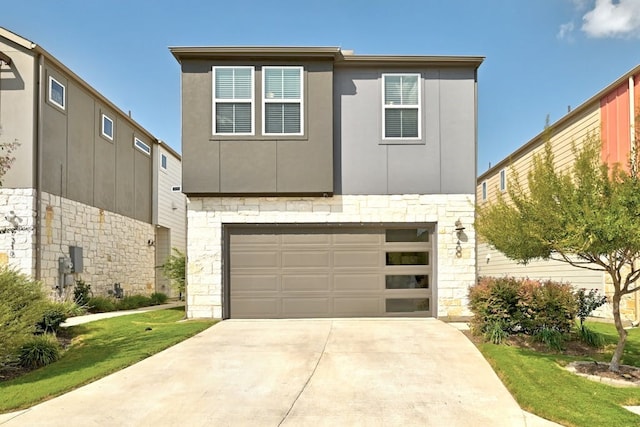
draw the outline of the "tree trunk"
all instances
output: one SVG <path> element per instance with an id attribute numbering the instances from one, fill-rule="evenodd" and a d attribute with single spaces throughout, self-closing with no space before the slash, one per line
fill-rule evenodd
<path id="1" fill-rule="evenodd" d="M 619 290 L 619 285 L 613 283 L 616 288 L 613 297 L 613 314 L 615 326 L 619 336 L 619 339 L 611 361 L 609 370 L 613 372 L 619 372 L 620 362 L 626 342 L 627 336 L 627 331 L 623 328 L 620 312 L 620 306 L 621 296 Z"/>

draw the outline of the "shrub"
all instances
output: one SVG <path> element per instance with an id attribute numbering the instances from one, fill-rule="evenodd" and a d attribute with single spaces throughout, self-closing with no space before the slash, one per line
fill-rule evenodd
<path id="1" fill-rule="evenodd" d="M 60 324 L 64 322 L 68 317 L 67 313 L 68 311 L 66 306 L 62 303 L 52 302 L 47 302 L 46 308 L 40 321 L 36 325 L 36 333 L 42 334 L 43 333 L 55 333 L 59 330 Z"/>
<path id="2" fill-rule="evenodd" d="M 578 305 L 577 316 L 580 322 L 579 327 L 582 328 L 587 317 L 591 315 L 593 311 L 600 307 L 606 303 L 606 296 L 598 295 L 598 290 L 592 289 L 587 293 L 585 288 L 581 288 L 574 293 Z"/>
<path id="3" fill-rule="evenodd" d="M 495 344 L 501 344 L 507 337 L 508 339 L 509 334 L 506 330 L 504 323 L 500 321 L 493 321 L 487 325 L 486 331 L 484 333 L 484 339 Z"/>
<path id="4" fill-rule="evenodd" d="M 91 284 L 87 284 L 82 280 L 77 280 L 75 284 L 74 291 L 74 302 L 80 306 L 86 306 L 92 296 L 91 288 Z"/>
<path id="5" fill-rule="evenodd" d="M 45 307 L 46 298 L 40 283 L 31 279 L 27 276 L 17 272 L 7 267 L 0 267 L 0 365 L 15 358 L 21 346 L 31 338 L 36 329 L 37 322 L 42 318 Z"/>
<path id="6" fill-rule="evenodd" d="M 576 329 L 577 329 L 579 339 L 591 347 L 600 348 L 604 347 L 605 341 L 604 337 L 600 334 L 588 328 L 581 323 Z"/>
<path id="7" fill-rule="evenodd" d="M 557 331 L 560 333 L 567 333 L 571 331 L 577 311 L 577 304 L 572 289 L 571 285 L 554 282 L 550 281 L 546 281 L 534 289 L 532 303 L 532 307 L 534 314 L 532 321 L 532 332 L 534 333 L 542 329 L 549 329 Z"/>
<path id="8" fill-rule="evenodd" d="M 168 298 L 166 294 L 158 292 L 154 293 L 153 292 L 150 296 L 151 305 L 155 305 L 164 304 L 167 300 Z"/>
<path id="9" fill-rule="evenodd" d="M 127 310 L 134 309 L 142 307 L 146 307 L 152 305 L 151 298 L 143 295 L 132 295 L 124 297 L 117 302 L 116 306 L 116 310 Z"/>
<path id="10" fill-rule="evenodd" d="M 115 311 L 116 310 L 116 306 L 114 302 L 111 298 L 104 297 L 98 296 L 100 297 L 94 297 L 89 299 L 87 303 L 88 310 L 93 313 L 99 313 Z"/>
<path id="11" fill-rule="evenodd" d="M 498 324 L 508 334 L 516 330 L 521 318 L 518 305 L 518 293 L 520 285 L 518 280 L 511 278 L 481 278 L 477 284 L 469 289 L 470 308 L 474 315 L 471 321 L 471 325 L 475 333 L 484 334 L 490 329 L 494 329 Z"/>
<path id="12" fill-rule="evenodd" d="M 565 335 L 563 333 L 556 329 L 544 326 L 533 334 L 534 340 L 540 342 L 544 343 L 548 348 L 558 351 L 562 351 L 563 350 L 566 339 Z"/>
<path id="13" fill-rule="evenodd" d="M 20 365 L 26 368 L 37 368 L 45 366 L 58 360 L 61 354 L 61 347 L 57 340 L 54 336 L 47 334 L 35 336 L 21 346 L 19 354 L 19 361 Z"/>
<path id="14" fill-rule="evenodd" d="M 185 276 L 186 268 L 186 255 L 176 248 L 173 248 L 173 253 L 162 266 L 164 275 L 171 280 L 172 285 L 179 292 L 180 300 L 185 291 L 186 275 Z"/>

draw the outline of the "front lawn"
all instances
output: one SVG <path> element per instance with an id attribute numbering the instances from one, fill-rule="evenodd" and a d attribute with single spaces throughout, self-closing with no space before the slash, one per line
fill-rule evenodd
<path id="1" fill-rule="evenodd" d="M 617 339 L 617 334 L 613 325 L 600 323 L 589 323 L 587 327 L 604 335 L 607 343 L 604 351 L 591 353 L 585 356 L 574 356 L 550 352 L 542 352 L 516 346 L 496 345 L 489 343 L 482 343 L 478 345 L 484 356 L 523 409 L 566 426 L 594 427 L 609 426 L 640 426 L 640 416 L 632 413 L 622 407 L 640 405 L 640 387 L 619 388 L 595 382 L 566 371 L 563 367 L 573 361 L 600 361 L 609 362 Z M 640 366 L 640 329 L 632 329 L 629 333 L 622 364 Z"/>
<path id="2" fill-rule="evenodd" d="M 0 382 L 0 413 L 26 408 L 45 400 L 57 396 L 131 365 L 198 333 L 214 324 L 215 320 L 194 320 L 184 321 L 184 307 L 169 309 L 111 318 L 71 327 L 62 332 L 72 342 L 59 361 L 11 380 Z"/>

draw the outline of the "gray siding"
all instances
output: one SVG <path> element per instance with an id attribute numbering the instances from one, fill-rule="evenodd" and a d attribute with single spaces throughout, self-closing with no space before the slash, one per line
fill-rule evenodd
<path id="1" fill-rule="evenodd" d="M 44 93 L 42 122 L 43 128 L 42 148 L 43 152 L 43 191 L 150 223 L 151 222 L 152 184 L 151 157 L 133 148 L 134 134 L 150 146 L 152 142 L 120 113 L 110 109 L 89 93 L 78 83 L 49 64 L 45 64 L 45 78 L 51 75 L 66 86 L 66 108 L 62 110 L 48 101 L 48 86 Z M 112 141 L 101 136 L 101 116 L 105 112 L 114 122 L 114 137 Z"/>
<path id="2" fill-rule="evenodd" d="M 337 194 L 462 194 L 473 193 L 475 188 L 476 118 L 475 69 L 451 68 L 417 70 L 413 69 L 358 69 L 338 68 L 334 75 L 334 149 L 337 153 L 334 169 Z M 422 115 L 421 140 L 402 143 L 385 141 L 382 137 L 382 90 L 381 75 L 385 73 L 420 73 L 422 77 L 421 93 Z"/>
<path id="3" fill-rule="evenodd" d="M 187 60 L 182 63 L 183 180 L 183 189 L 186 194 L 224 193 L 229 194 L 294 193 L 333 193 L 333 146 L 332 137 L 333 103 L 332 98 L 333 76 L 332 63 L 328 61 L 283 63 L 279 62 L 222 62 Z M 213 65 L 251 65 L 255 67 L 255 135 L 247 137 L 230 137 L 214 136 L 212 130 L 212 69 Z M 292 65 L 304 67 L 304 136 L 262 136 L 261 109 L 261 65 Z"/>

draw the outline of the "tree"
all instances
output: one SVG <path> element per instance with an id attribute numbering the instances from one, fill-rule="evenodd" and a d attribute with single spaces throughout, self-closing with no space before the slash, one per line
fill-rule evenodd
<path id="1" fill-rule="evenodd" d="M 9 169 L 16 158 L 11 154 L 19 147 L 20 143 L 16 140 L 12 142 L 6 142 L 0 143 L 0 187 L 2 184 L 2 179 Z"/>
<path id="2" fill-rule="evenodd" d="M 620 304 L 622 297 L 640 289 L 636 284 L 640 274 L 640 181 L 634 173 L 623 172 L 618 166 L 610 167 L 600 159 L 601 140 L 588 135 L 581 150 L 574 149 L 576 160 L 572 167 L 560 172 L 555 165 L 550 143 L 546 143 L 543 154 L 534 156 L 533 166 L 528 175 L 526 188 L 513 173 L 509 183 L 506 198 L 499 194 L 496 202 L 478 207 L 475 227 L 479 236 L 511 259 L 524 263 L 537 259 L 553 259 L 575 267 L 605 272 L 611 279 L 613 294 L 611 299 L 614 321 L 619 338 L 609 369 L 618 373 L 627 335 L 621 321 Z"/>
<path id="3" fill-rule="evenodd" d="M 163 268 L 164 275 L 171 280 L 172 284 L 179 293 L 180 298 L 181 300 L 185 290 L 185 277 L 186 259 L 185 254 L 176 248 L 173 248 L 173 253 L 162 266 Z"/>

